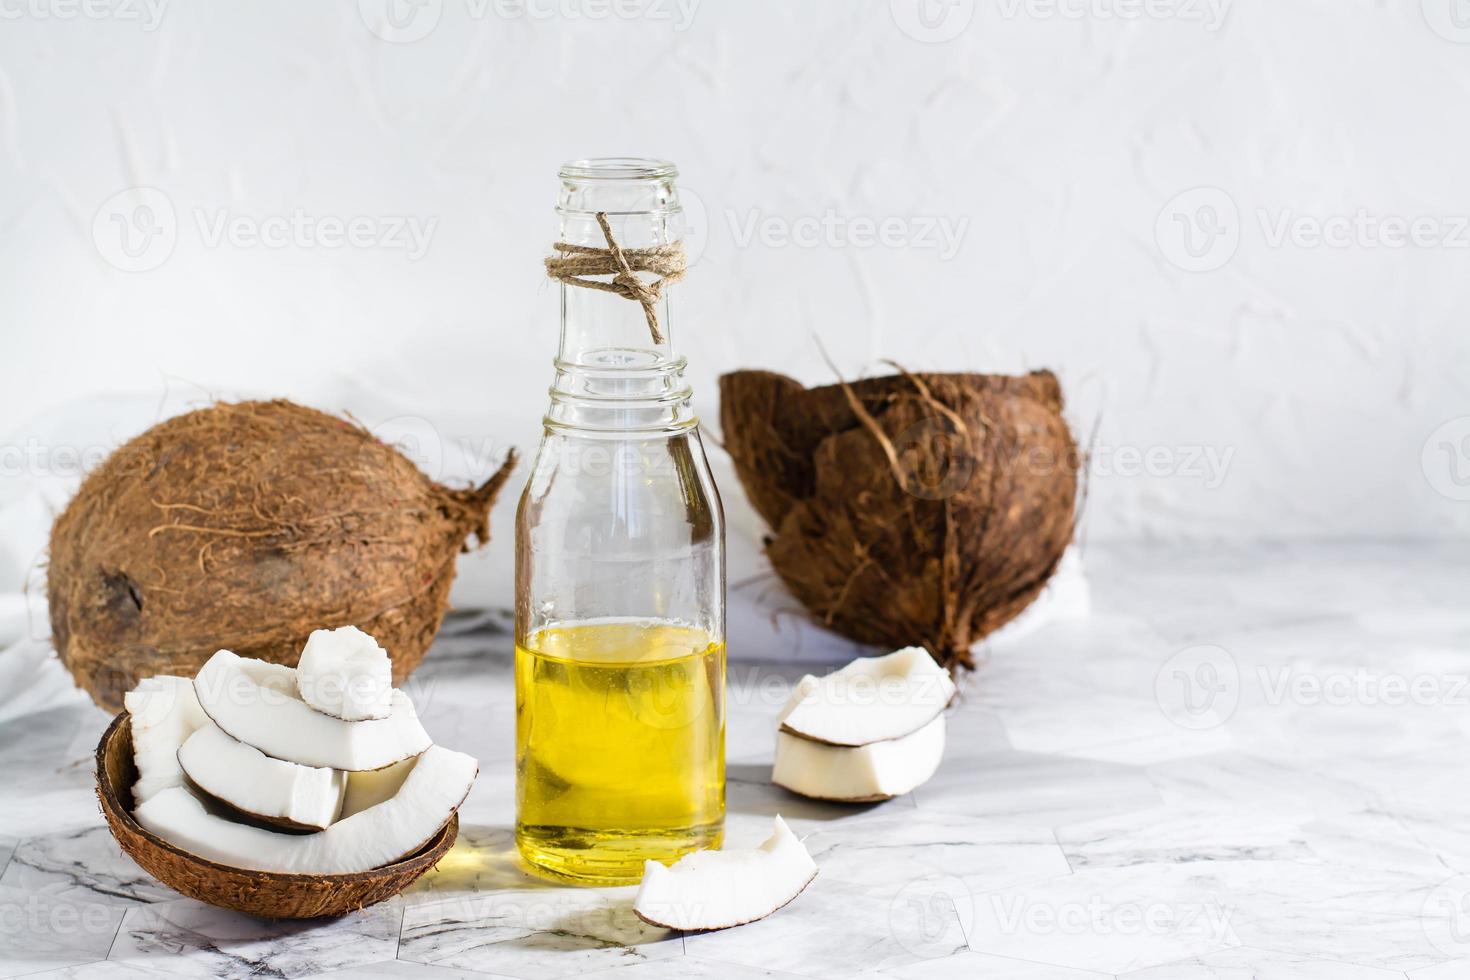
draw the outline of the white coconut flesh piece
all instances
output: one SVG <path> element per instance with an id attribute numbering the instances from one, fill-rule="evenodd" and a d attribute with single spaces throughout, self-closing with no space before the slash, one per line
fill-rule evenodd
<path id="1" fill-rule="evenodd" d="M 478 770 L 475 758 L 434 745 L 422 754 L 395 795 L 382 803 L 337 821 L 325 830 L 306 835 L 278 832 L 228 819 L 213 812 L 186 787 L 163 790 L 135 810 L 135 818 L 146 829 L 186 852 L 236 868 L 282 873 L 329 874 L 362 872 L 388 864 L 416 852 L 436 835 L 468 795 Z"/>
<path id="2" fill-rule="evenodd" d="M 706 931 L 731 927 L 762 919 L 791 902 L 817 874 L 817 867 L 801 842 L 778 815 L 773 835 L 757 848 L 745 850 L 700 851 L 684 856 L 669 868 L 655 861 L 646 861 L 644 874 L 633 908 L 640 919 L 652 925 L 687 931 Z"/>
<path id="3" fill-rule="evenodd" d="M 324 830 L 340 817 L 346 792 L 348 774 L 340 770 L 305 766 L 276 759 L 230 737 L 210 722 L 187 739 L 178 752 L 179 765 L 194 785 L 209 796 L 259 821 L 299 830 Z"/>
<path id="4" fill-rule="evenodd" d="M 190 678 L 167 676 L 157 676 L 141 680 L 136 687 L 124 695 L 124 706 L 129 713 L 134 759 L 139 778 L 133 787 L 134 803 L 141 803 L 162 790 L 183 785 L 185 780 L 177 758 L 179 749 L 193 733 L 209 721 L 200 707 Z"/>
<path id="5" fill-rule="evenodd" d="M 820 679 L 807 674 L 798 685 L 780 717 L 782 731 L 812 740 L 838 746 L 857 746 L 910 735 L 931 722 L 946 708 L 956 690 L 948 673 L 922 647 L 909 647 L 879 658 L 861 658 Z"/>
<path id="6" fill-rule="evenodd" d="M 341 815 L 345 817 L 367 809 L 391 798 L 397 793 L 419 757 L 413 757 L 378 770 L 354 772 L 347 773 L 347 784 Z"/>
<path id="7" fill-rule="evenodd" d="M 301 700 L 294 669 L 262 661 L 242 658 L 227 650 L 218 651 L 201 669 L 194 682 L 199 702 L 207 716 L 228 735 L 277 759 L 309 766 L 354 771 L 379 769 L 423 752 L 432 743 L 408 698 L 400 691 L 392 692 L 392 708 L 388 719 L 347 722 L 321 713 Z"/>
<path id="8" fill-rule="evenodd" d="M 372 636 L 353 626 L 345 626 L 337 629 L 313 631 L 306 642 L 296 668 L 298 689 L 303 701 L 320 712 L 346 721 L 381 720 L 389 717 L 392 709 L 392 664 L 387 653 Z"/>
<path id="9" fill-rule="evenodd" d="M 856 747 L 828 745 L 782 732 L 778 732 L 772 782 L 800 795 L 818 799 L 846 802 L 876 802 L 909 793 L 932 777 L 942 760 L 946 736 L 946 718 L 941 714 L 916 732 L 900 738 L 879 741 Z"/>

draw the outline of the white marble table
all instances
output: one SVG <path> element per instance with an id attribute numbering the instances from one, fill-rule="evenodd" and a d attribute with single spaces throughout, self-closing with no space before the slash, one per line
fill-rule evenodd
<path id="1" fill-rule="evenodd" d="M 461 841 L 438 869 L 397 900 L 332 922 L 269 923 L 211 909 L 159 886 L 118 851 L 92 800 L 91 748 L 107 719 L 90 705 L 59 708 L 0 724 L 0 975 L 103 977 L 162 972 L 209 976 L 383 975 L 642 978 L 792 976 L 1083 978 L 1305 977 L 1338 980 L 1470 978 L 1470 548 L 1369 546 L 1092 550 L 1086 555 L 1097 613 L 993 647 L 952 715 L 950 749 L 940 774 L 908 799 L 859 808 L 809 803 L 768 786 L 774 714 L 798 668 L 738 663 L 730 670 L 730 841 L 757 842 L 778 811 L 804 836 L 822 871 L 803 896 L 769 920 L 716 934 L 680 935 L 643 926 L 630 912 L 632 890 L 559 888 L 525 875 L 511 854 L 512 716 L 507 638 L 491 617 L 456 620 L 414 681 L 413 693 L 436 740 L 479 755 L 483 774 L 462 813 Z"/>

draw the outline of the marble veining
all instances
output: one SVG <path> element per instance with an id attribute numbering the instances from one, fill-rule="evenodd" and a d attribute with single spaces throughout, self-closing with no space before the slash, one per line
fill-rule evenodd
<path id="1" fill-rule="evenodd" d="M 268 923 L 206 907 L 152 882 L 109 838 L 92 794 L 90 751 L 108 718 L 81 703 L 9 715 L 0 730 L 0 976 L 129 977 L 164 972 L 198 976 L 581 977 L 624 979 L 833 977 L 1186 980 L 1457 980 L 1470 975 L 1470 787 L 1463 774 L 1470 729 L 1454 681 L 1470 672 L 1469 564 L 1437 549 L 1228 549 L 1208 561 L 1197 552 L 1121 546 L 1088 553 L 1098 613 L 1088 622 L 1060 622 L 991 645 L 949 716 L 950 746 L 939 774 L 912 795 L 880 805 L 843 806 L 800 799 L 769 785 L 771 731 L 787 690 L 810 665 L 735 663 L 729 676 L 729 844 L 759 842 L 778 812 L 804 837 L 821 870 L 807 891 L 769 920 L 722 932 L 685 935 L 652 928 L 631 915 L 632 889 L 568 889 L 530 875 L 515 855 L 510 650 L 504 614 L 457 614 L 411 684 L 426 724 L 437 739 L 481 754 L 482 776 L 461 812 L 461 839 L 438 868 L 391 902 L 330 922 Z M 1363 675 L 1373 683 L 1324 699 L 1313 685 Z M 1419 681 L 1424 697 L 1396 699 L 1384 679 Z M 1178 656 L 1201 645 L 1226 651 L 1207 662 Z M 1271 671 L 1281 667 L 1308 683 L 1280 687 Z M 1183 715 L 1211 696 L 1230 709 Z"/>

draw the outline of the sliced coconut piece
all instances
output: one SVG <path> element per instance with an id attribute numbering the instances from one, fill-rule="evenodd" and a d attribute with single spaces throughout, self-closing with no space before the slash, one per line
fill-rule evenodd
<path id="1" fill-rule="evenodd" d="M 336 629 L 312 631 L 304 647 L 296 668 L 296 676 L 299 692 L 306 703 L 317 710 L 342 720 L 353 721 L 389 718 L 392 706 L 392 664 L 387 653 L 372 636 L 353 626 L 347 626 Z"/>
<path id="2" fill-rule="evenodd" d="M 321 832 L 304 835 L 277 832 L 238 822 L 211 812 L 189 789 L 180 786 L 162 791 L 135 810 L 136 819 L 146 829 L 187 852 L 236 868 L 283 873 L 331 874 L 367 871 L 412 854 L 433 838 L 467 796 L 479 768 L 475 758 L 434 745 L 425 751 L 393 798 L 337 822 Z"/>
<path id="3" fill-rule="evenodd" d="M 204 793 L 257 820 L 297 830 L 324 830 L 338 818 L 344 803 L 348 773 L 328 768 L 310 767 L 275 759 L 227 735 L 213 723 L 208 723 L 192 735 L 178 751 L 178 759 L 184 773 Z"/>
<path id="4" fill-rule="evenodd" d="M 796 793 L 812 798 L 845 802 L 876 802 L 908 793 L 928 780 L 938 768 L 943 755 L 946 733 L 946 719 L 942 714 L 911 735 L 853 747 L 828 745 L 782 732 L 778 733 L 772 782 Z"/>
<path id="5" fill-rule="evenodd" d="M 646 861 L 644 874 L 633 908 L 640 919 L 652 925 L 687 931 L 705 931 L 731 927 L 762 919 L 792 901 L 814 878 L 818 869 L 807 851 L 780 816 L 776 816 L 773 836 L 753 850 L 700 851 L 685 856 L 669 868 L 655 861 Z"/>
<path id="6" fill-rule="evenodd" d="M 917 732 L 942 712 L 953 696 L 956 689 L 948 673 L 921 647 L 908 647 L 882 657 L 861 658 L 820 679 L 807 674 L 798 685 L 780 717 L 782 731 L 831 745 L 860 746 L 881 740 L 899 738 Z"/>
<path id="7" fill-rule="evenodd" d="M 194 680 L 199 702 L 210 719 L 227 734 L 277 759 L 309 766 L 355 771 L 378 769 L 423 752 L 432 742 L 418 720 L 411 701 L 400 691 L 393 691 L 391 716 L 382 720 L 346 722 L 314 710 L 300 698 L 294 669 L 262 661 L 243 658 L 221 649 L 205 665 Z"/>
<path id="8" fill-rule="evenodd" d="M 420 757 L 413 757 L 378 770 L 354 772 L 347 773 L 347 786 L 341 816 L 346 817 L 381 803 L 395 795 Z"/>
<path id="9" fill-rule="evenodd" d="M 170 787 L 184 785 L 184 776 L 177 760 L 178 750 L 193 733 L 208 722 L 200 706 L 189 678 L 169 676 L 156 676 L 140 681 L 134 689 L 124 695 L 124 706 L 129 713 L 135 764 L 140 777 L 133 787 L 135 805 Z"/>

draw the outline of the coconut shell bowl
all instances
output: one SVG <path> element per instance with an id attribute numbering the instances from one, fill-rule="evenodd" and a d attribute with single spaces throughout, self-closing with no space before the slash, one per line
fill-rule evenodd
<path id="1" fill-rule="evenodd" d="M 116 717 L 100 740 L 96 754 L 97 793 L 105 819 L 123 851 L 158 880 L 184 895 L 211 905 L 270 919 L 299 919 L 340 915 L 382 902 L 404 890 L 439 861 L 457 838 L 458 816 L 452 817 L 424 847 L 397 862 L 365 872 L 324 875 L 273 873 L 234 868 L 189 854 L 144 829 L 132 816 L 132 786 L 137 779 L 128 712 L 123 712 Z"/>

